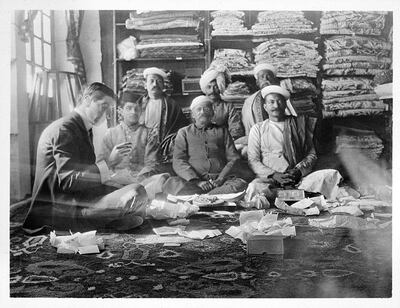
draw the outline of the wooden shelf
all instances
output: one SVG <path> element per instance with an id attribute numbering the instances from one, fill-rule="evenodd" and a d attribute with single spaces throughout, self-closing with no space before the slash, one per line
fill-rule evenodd
<path id="1" fill-rule="evenodd" d="M 116 59 L 117 62 L 127 63 L 142 62 L 161 61 L 203 61 L 207 58 L 204 56 L 202 57 L 186 57 L 166 58 L 137 58 L 127 61 L 123 59 Z"/>

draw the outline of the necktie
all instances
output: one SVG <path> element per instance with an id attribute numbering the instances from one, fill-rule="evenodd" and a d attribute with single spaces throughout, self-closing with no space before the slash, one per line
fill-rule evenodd
<path id="1" fill-rule="evenodd" d="M 91 144 L 92 146 L 93 144 L 93 131 L 91 127 L 88 131 L 89 140 Z"/>

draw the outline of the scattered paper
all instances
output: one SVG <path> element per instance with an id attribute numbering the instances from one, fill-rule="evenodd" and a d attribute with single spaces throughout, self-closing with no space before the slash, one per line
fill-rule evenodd
<path id="1" fill-rule="evenodd" d="M 214 210 L 213 212 L 220 215 L 234 215 L 234 213 L 226 211 L 220 211 Z"/>
<path id="2" fill-rule="evenodd" d="M 156 234 L 161 236 L 174 235 L 178 235 L 179 231 L 181 231 L 185 230 L 185 226 L 179 226 L 175 227 L 163 226 L 164 227 L 153 228 L 153 230 Z"/>
<path id="3" fill-rule="evenodd" d="M 104 249 L 104 243 L 102 239 L 96 237 L 96 230 L 83 233 L 78 232 L 67 236 L 57 236 L 55 231 L 50 232 L 50 242 L 52 246 L 57 248 L 57 253 L 69 254 L 72 253 L 88 254 L 93 253 L 99 253 L 100 249 Z"/>
<path id="4" fill-rule="evenodd" d="M 239 218 L 240 225 L 242 225 L 250 222 L 254 222 L 258 223 L 261 219 L 264 216 L 265 212 L 264 210 L 255 210 L 253 211 L 249 211 L 241 212 Z"/>
<path id="5" fill-rule="evenodd" d="M 222 234 L 219 230 L 215 229 L 204 229 L 206 230 L 202 230 L 184 231 L 180 231 L 179 234 L 181 236 L 193 239 L 199 239 L 210 238 L 221 235 Z"/>
<path id="6" fill-rule="evenodd" d="M 307 216 L 318 215 L 320 214 L 320 212 L 318 208 L 318 207 L 315 206 L 315 207 L 303 210 L 305 211 L 305 215 Z"/>
<path id="7" fill-rule="evenodd" d="M 177 243 L 167 242 L 162 246 L 167 247 L 177 247 L 181 246 L 181 243 Z"/>
<path id="8" fill-rule="evenodd" d="M 182 219 L 178 219 L 170 220 L 167 221 L 169 225 L 173 226 L 178 225 L 189 225 L 190 221 L 190 220 L 183 218 Z"/>
<path id="9" fill-rule="evenodd" d="M 271 227 L 278 219 L 278 214 L 273 214 L 267 213 L 266 215 L 262 217 L 258 224 L 257 229 L 261 231 L 265 230 Z"/>
<path id="10" fill-rule="evenodd" d="M 309 208 L 313 203 L 313 201 L 308 198 L 307 198 L 300 200 L 295 203 L 291 205 L 292 208 L 305 209 Z"/>
<path id="11" fill-rule="evenodd" d="M 172 219 L 179 218 L 185 218 L 199 211 L 199 207 L 191 204 L 187 202 L 183 203 L 172 203 L 164 201 L 158 200 L 152 200 L 151 204 L 146 209 L 146 216 L 158 220 L 167 219 L 174 218 Z"/>
<path id="12" fill-rule="evenodd" d="M 341 206 L 334 208 L 329 211 L 332 213 L 346 213 L 355 216 L 362 216 L 364 213 L 356 206 L 352 206 L 348 205 L 346 206 Z"/>
<path id="13" fill-rule="evenodd" d="M 283 201 L 278 198 L 276 198 L 275 201 L 275 206 L 280 209 L 284 211 L 286 213 L 293 215 L 297 215 L 304 216 L 304 210 L 302 209 L 293 208 Z"/>
<path id="14" fill-rule="evenodd" d="M 338 185 L 342 179 L 342 177 L 338 171 L 334 169 L 324 169 L 313 172 L 302 179 L 298 189 L 302 189 L 306 191 L 313 192 L 318 192 L 324 195 L 327 199 L 331 200 L 335 200 L 339 192 L 339 188 Z"/>

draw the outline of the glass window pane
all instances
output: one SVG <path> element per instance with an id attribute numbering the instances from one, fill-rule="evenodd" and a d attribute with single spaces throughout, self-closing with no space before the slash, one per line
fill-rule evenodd
<path id="1" fill-rule="evenodd" d="M 33 84 L 32 85 L 33 80 L 32 71 L 32 66 L 28 64 L 26 66 L 26 88 L 28 93 L 31 93 Z"/>
<path id="2" fill-rule="evenodd" d="M 50 12 L 52 11 L 48 10 L 42 10 L 43 14 L 48 15 L 46 16 L 50 16 Z"/>
<path id="3" fill-rule="evenodd" d="M 42 44 L 41 40 L 35 37 L 34 40 L 34 49 L 35 59 L 35 63 L 39 65 L 43 65 L 42 60 Z"/>
<path id="4" fill-rule="evenodd" d="M 44 43 L 44 66 L 48 69 L 52 68 L 51 67 L 51 46 L 48 44 Z"/>
<path id="5" fill-rule="evenodd" d="M 31 61 L 31 46 L 30 41 L 25 44 L 26 48 L 26 60 Z"/>
<path id="6" fill-rule="evenodd" d="M 43 36 L 44 40 L 45 40 L 50 43 L 51 41 L 51 28 L 50 19 L 49 17 L 43 16 Z"/>
<path id="7" fill-rule="evenodd" d="M 41 24 L 42 13 L 38 12 L 35 18 L 33 23 L 34 25 L 34 29 L 33 33 L 38 36 L 42 37 Z"/>

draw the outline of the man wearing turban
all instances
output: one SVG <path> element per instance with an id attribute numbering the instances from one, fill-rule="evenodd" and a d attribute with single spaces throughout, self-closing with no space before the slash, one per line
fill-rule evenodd
<path id="1" fill-rule="evenodd" d="M 212 123 L 214 112 L 212 106 L 212 101 L 206 96 L 198 96 L 192 101 L 191 110 L 194 123 L 179 130 L 177 134 L 173 156 L 173 168 L 178 176 L 169 178 L 164 185 L 164 192 L 176 195 L 195 194 L 197 193 L 202 194 L 206 193 L 211 194 L 233 193 L 243 191 L 247 186 L 247 182 L 240 178 L 235 176 L 236 165 L 240 158 L 227 128 L 218 126 Z"/>
<path id="2" fill-rule="evenodd" d="M 233 139 L 236 140 L 244 135 L 244 130 L 239 112 L 234 107 L 232 103 L 227 103 L 221 99 L 221 94 L 223 94 L 228 82 L 230 81 L 230 76 L 229 71 L 225 68 L 211 67 L 204 72 L 199 81 L 202 92 L 212 101 L 212 106 L 214 111 L 214 115 L 212 122 L 218 125 L 227 127 Z"/>

